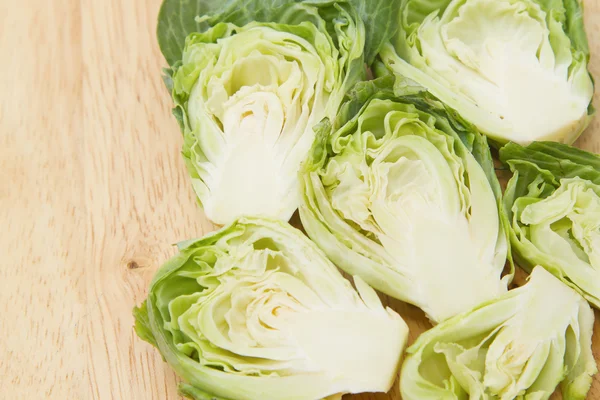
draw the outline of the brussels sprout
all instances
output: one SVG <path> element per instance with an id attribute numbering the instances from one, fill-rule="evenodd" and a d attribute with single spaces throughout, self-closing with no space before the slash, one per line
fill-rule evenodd
<path id="1" fill-rule="evenodd" d="M 187 37 L 181 64 L 173 68 L 173 96 L 183 125 L 184 137 L 183 153 L 194 188 L 208 218 L 218 224 L 226 224 L 245 214 L 289 219 L 301 201 L 297 173 L 314 140 L 313 126 L 326 116 L 334 116 L 349 85 L 363 76 L 363 25 L 354 21 L 349 14 L 341 12 L 335 26 L 340 35 L 337 44 L 328 33 L 326 21 L 320 19 L 320 26 L 306 21 L 297 25 L 253 22 L 240 27 L 223 22 L 203 33 L 194 33 Z M 358 38 L 349 44 L 349 36 Z"/>
<path id="2" fill-rule="evenodd" d="M 540 267 L 535 267 L 528 283 L 474 309 L 442 323 L 422 335 L 407 351 L 407 356 L 401 371 L 400 389 L 404 400 L 453 400 L 464 399 L 477 400 L 548 399 L 560 381 L 564 399 L 575 400 L 584 400 L 597 370 L 591 347 L 594 314 L 588 304 L 581 296 Z"/>
<path id="3" fill-rule="evenodd" d="M 593 82 L 587 70 L 589 55 L 588 45 L 584 29 L 582 6 L 578 0 L 402 0 L 399 33 L 379 54 L 389 70 L 417 82 L 458 112 L 496 142 L 503 143 L 510 141 L 526 144 L 538 140 L 572 143 L 587 126 L 593 113 L 591 102 L 593 94 Z"/>
<path id="4" fill-rule="evenodd" d="M 504 200 L 505 207 L 511 222 L 510 236 L 519 264 L 528 271 L 536 265 L 541 265 L 568 285 L 576 289 L 596 308 L 600 308 L 600 156 L 565 145 L 548 142 L 540 142 L 524 147 L 511 143 L 502 148 L 500 152 L 501 160 L 509 165 L 514 174 L 508 184 Z"/>
<path id="5" fill-rule="evenodd" d="M 359 85 L 354 94 L 355 98 L 344 105 L 333 126 L 326 121 L 318 128 L 319 138 L 302 173 L 304 185 L 304 202 L 300 209 L 302 223 L 308 234 L 340 268 L 353 275 L 358 275 L 373 287 L 389 295 L 416 305 L 425 311 L 433 322 L 439 322 L 504 293 L 511 275 L 501 278 L 508 251 L 508 240 L 503 227 L 503 215 L 499 211 L 500 190 L 485 137 L 459 118 L 430 95 L 407 88 L 406 96 L 396 97 L 389 86 L 393 84 L 393 78 L 387 77 Z"/>
<path id="6" fill-rule="evenodd" d="M 408 328 L 398 314 L 382 305 L 376 293 L 359 278 L 355 278 L 356 290 L 314 244 L 300 232 L 286 223 L 256 218 L 245 218 L 201 239 L 181 244 L 181 252 L 160 269 L 151 283 L 147 300 L 135 311 L 137 332 L 140 337 L 157 347 L 167 362 L 186 381 L 179 390 L 185 395 L 196 400 L 217 399 L 254 400 L 314 400 L 333 396 L 339 399 L 343 393 L 387 391 L 395 380 L 400 359 L 408 334 Z"/>

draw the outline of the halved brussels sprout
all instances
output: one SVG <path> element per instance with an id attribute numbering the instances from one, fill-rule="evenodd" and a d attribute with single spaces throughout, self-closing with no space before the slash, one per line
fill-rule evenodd
<path id="1" fill-rule="evenodd" d="M 305 158 L 315 138 L 313 128 L 323 117 L 334 117 L 348 89 L 365 75 L 363 54 L 364 40 L 364 26 L 351 7 L 336 4 L 325 8 L 307 5 L 290 6 L 278 19 L 292 23 L 252 22 L 239 27 L 231 23 L 219 23 L 202 33 L 192 33 L 187 38 L 181 61 L 172 66 L 168 80 L 176 106 L 175 113 L 181 123 L 184 134 L 183 154 L 196 193 L 208 218 L 218 224 L 227 224 L 244 215 L 266 216 L 288 220 L 299 205 L 301 197 L 297 175 L 301 163 Z M 298 22 L 293 10 L 310 20 Z"/>
<path id="2" fill-rule="evenodd" d="M 594 319 L 593 311 L 581 296 L 540 267 L 535 267 L 528 283 L 522 287 L 509 291 L 502 296 L 445 322 L 422 334 L 410 348 L 401 372 L 400 388 L 403 400 L 455 400 L 462 399 L 479 400 L 548 399 L 560 382 L 564 399 L 575 400 L 584 400 L 597 370 L 591 347 L 591 342 Z"/>
<path id="3" fill-rule="evenodd" d="M 512 141 L 524 144 L 542 140 L 572 143 L 586 127 L 592 115 L 593 82 L 587 70 L 589 51 L 583 24 L 582 7 L 579 0 L 402 0 L 401 27 L 395 39 L 379 53 L 383 62 L 393 72 L 417 82 L 458 112 L 496 142 L 504 143 Z"/>
<path id="4" fill-rule="evenodd" d="M 181 244 L 181 252 L 160 269 L 151 283 L 147 299 L 140 308 L 135 310 L 137 332 L 140 337 L 157 347 L 167 362 L 186 381 L 180 388 L 183 394 L 197 400 L 213 399 L 258 400 L 314 400 L 332 396 L 339 399 L 343 393 L 387 391 L 395 380 L 400 359 L 407 339 L 408 329 L 401 317 L 389 308 L 384 308 L 375 292 L 359 278 L 355 278 L 356 290 L 314 244 L 300 232 L 286 223 L 256 218 L 245 218 L 201 239 Z"/>
<path id="5" fill-rule="evenodd" d="M 535 265 L 541 265 L 565 283 L 579 291 L 594 307 L 600 308 L 600 156 L 565 145 L 545 142 L 532 144 L 525 148 L 511 142 L 500 150 L 501 160 L 509 165 L 514 174 L 508 184 L 504 200 L 505 208 L 511 222 L 510 236 L 519 265 L 530 271 Z"/>
<path id="6" fill-rule="evenodd" d="M 425 311 L 433 322 L 439 322 L 504 293 L 511 275 L 501 278 L 508 251 L 508 242 L 499 208 L 500 189 L 485 138 L 428 94 L 417 91 L 402 97 L 395 97 L 390 88 L 395 79 L 387 77 L 375 81 L 359 84 L 354 94 L 355 98 L 344 105 L 333 127 L 326 121 L 319 128 L 319 139 L 302 173 L 304 185 L 304 202 L 300 209 L 302 223 L 308 234 L 340 268 L 351 274 L 360 276 L 373 287 L 391 296 L 416 305 Z"/>

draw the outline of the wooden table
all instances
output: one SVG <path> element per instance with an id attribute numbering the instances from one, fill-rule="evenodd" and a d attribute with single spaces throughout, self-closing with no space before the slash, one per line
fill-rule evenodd
<path id="1" fill-rule="evenodd" d="M 160 0 L 26 0 L 18 2 L 0 0 L 0 248 L 3 254 L 0 268 L 0 399 L 118 400 L 177 399 L 176 378 L 156 351 L 133 334 L 131 308 L 143 300 L 154 271 L 176 250 L 170 244 L 199 236 L 213 229 L 196 204 L 180 154 L 181 138 L 175 121 L 170 114 L 171 100 L 161 80 L 161 67 L 165 64 L 156 44 L 155 25 Z M 587 0 L 586 19 L 592 52 L 591 72 L 600 80 L 600 0 Z M 411 325 L 411 339 L 428 326 L 419 310 L 396 301 L 389 301 Z M 600 116 L 577 143 L 588 150 L 600 152 Z M 391 394 L 353 396 L 352 399 L 399 399 L 396 386 Z M 600 322 L 596 323 L 594 348 L 600 360 Z M 590 399 L 600 399 L 600 377 L 590 392 Z"/>

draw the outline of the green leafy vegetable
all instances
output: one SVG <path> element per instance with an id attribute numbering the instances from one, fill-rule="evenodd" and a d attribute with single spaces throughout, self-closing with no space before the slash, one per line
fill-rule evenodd
<path id="1" fill-rule="evenodd" d="M 529 271 L 536 265 L 541 265 L 564 282 L 577 290 L 596 307 L 600 309 L 600 156 L 565 145 L 554 143 L 542 142 L 523 147 L 511 142 L 500 150 L 501 160 L 509 165 L 514 174 L 507 186 L 504 202 L 511 224 L 510 236 L 520 265 Z"/>
<path id="2" fill-rule="evenodd" d="M 170 66 L 181 60 L 186 37 L 193 32 L 203 32 L 222 21 L 240 26 L 253 22 L 275 22 L 294 25 L 304 22 L 320 23 L 318 14 L 334 13 L 332 4 L 336 3 L 345 8 L 348 3 L 354 7 L 366 26 L 364 46 L 365 60 L 369 65 L 386 42 L 397 32 L 400 1 L 383 0 L 314 0 L 310 1 L 288 0 L 164 0 L 159 16 L 157 34 L 160 47 Z M 321 10 L 315 13 L 316 8 Z"/>
<path id="3" fill-rule="evenodd" d="M 585 398 L 597 369 L 591 349 L 594 315 L 589 306 L 581 296 L 540 267 L 535 267 L 527 285 L 507 292 L 499 298 L 453 318 L 422 334 L 410 348 L 401 372 L 400 388 L 403 400 L 453 400 L 464 399 L 477 400 L 548 399 L 560 381 L 564 399 L 581 400 Z"/>
<path id="4" fill-rule="evenodd" d="M 187 37 L 182 60 L 172 67 L 169 80 L 176 106 L 174 113 L 180 121 L 184 135 L 183 155 L 196 193 L 208 218 L 218 224 L 227 224 L 244 215 L 266 216 L 287 220 L 298 207 L 301 197 L 297 176 L 299 167 L 310 149 L 315 136 L 313 128 L 322 118 L 335 115 L 349 88 L 365 75 L 363 55 L 364 25 L 353 15 L 354 9 L 335 3 L 318 7 L 300 3 L 282 11 L 281 20 L 298 24 L 251 22 L 240 27 L 231 23 L 219 23 L 202 33 L 192 33 Z M 309 21 L 300 22 L 304 15 Z"/>
<path id="5" fill-rule="evenodd" d="M 587 70 L 589 51 L 583 24 L 583 15 L 580 0 L 402 0 L 400 28 L 395 39 L 381 51 L 381 59 L 390 71 L 417 82 L 459 113 L 495 141 L 502 143 L 512 141 L 524 144 L 541 140 L 572 143 L 587 126 L 592 114 L 593 81 Z"/>
<path id="6" fill-rule="evenodd" d="M 433 321 L 439 322 L 503 293 L 512 274 L 500 279 L 508 251 L 508 240 L 503 226 L 506 222 L 500 212 L 500 190 L 485 137 L 421 89 L 406 82 L 395 85 L 404 88 L 404 96 L 396 97 L 392 88 L 394 77 L 387 77 L 359 84 L 333 123 L 325 121 L 318 127 L 318 139 L 302 174 L 304 186 L 304 202 L 299 211 L 303 225 L 309 235 L 339 267 L 351 274 L 360 276 L 373 287 L 389 295 L 416 305 L 423 309 Z"/>
<path id="7" fill-rule="evenodd" d="M 395 380 L 401 354 L 407 339 L 408 328 L 398 314 L 382 305 L 376 293 L 359 278 L 355 278 L 356 291 L 317 247 L 300 232 L 286 223 L 256 218 L 245 218 L 199 240 L 184 242 L 180 253 L 163 266 L 152 281 L 146 302 L 134 311 L 138 335 L 158 348 L 166 361 L 186 381 L 179 389 L 182 394 L 196 400 L 270 400 L 287 399 L 292 400 L 339 399 L 344 392 L 387 391 Z"/>

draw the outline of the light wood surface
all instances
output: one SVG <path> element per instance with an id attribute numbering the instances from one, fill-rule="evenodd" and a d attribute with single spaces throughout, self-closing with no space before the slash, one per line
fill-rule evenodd
<path id="1" fill-rule="evenodd" d="M 155 41 L 155 24 L 160 0 L 25 0 L 19 2 L 0 0 L 0 250 L 0 399 L 110 399 L 121 400 L 178 399 L 175 376 L 162 361 L 159 353 L 134 335 L 131 308 L 143 300 L 153 272 L 176 250 L 170 245 L 184 239 L 198 237 L 213 229 L 197 206 L 180 155 L 181 138 L 175 121 L 170 114 L 171 100 L 160 79 L 163 60 Z M 586 19 L 592 52 L 592 73 L 600 80 L 600 0 L 587 0 Z M 419 310 L 396 301 L 388 302 L 404 316 L 411 327 L 411 341 L 428 326 Z M 577 143 L 587 149 L 600 153 L 600 117 L 596 120 Z M 396 384 L 391 394 L 348 396 L 354 399 L 399 399 Z M 600 325 L 597 321 L 594 348 L 600 360 Z M 600 378 L 595 381 L 589 399 L 600 399 Z"/>

